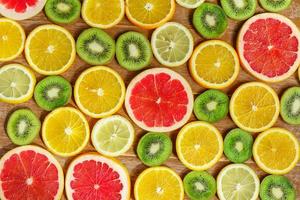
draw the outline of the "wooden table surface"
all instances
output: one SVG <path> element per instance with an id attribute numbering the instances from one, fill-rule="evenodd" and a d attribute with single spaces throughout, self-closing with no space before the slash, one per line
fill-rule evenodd
<path id="1" fill-rule="evenodd" d="M 5 132 L 5 124 L 7 117 L 14 109 L 22 107 L 29 107 L 39 116 L 42 121 L 48 112 L 44 111 L 35 104 L 34 99 L 29 101 L 18 105 L 11 105 L 6 103 L 0 102 L 0 154 L 1 158 L 7 151 L 16 147 L 10 141 Z M 147 167 L 138 160 L 135 151 L 139 138 L 146 133 L 135 125 L 136 135 L 136 139 L 133 146 L 129 151 L 119 158 L 127 167 L 130 173 L 132 185 L 134 184 L 136 177 Z M 193 10 L 186 9 L 177 5 L 175 14 L 172 20 L 181 23 L 191 30 L 196 46 L 203 40 L 195 31 L 191 22 Z M 112 28 L 104 30 L 116 39 L 120 34 L 130 30 L 141 32 L 150 38 L 152 31 L 143 30 L 133 25 L 125 17 L 120 23 Z M 66 78 L 74 85 L 77 78 L 81 72 L 91 66 L 77 57 L 72 67 L 66 72 L 61 74 Z M 36 27 L 43 24 L 48 24 L 52 23 L 45 17 L 44 12 L 28 20 L 20 21 L 25 30 L 27 35 Z M 235 42 L 238 31 L 243 23 L 229 20 L 229 26 L 225 33 L 221 39 L 235 46 Z M 187 65 L 171 68 L 185 77 L 190 84 L 195 96 L 205 90 L 194 81 L 189 74 Z M 294 21 L 300 29 L 300 0 L 293 0 L 292 5 L 286 10 L 281 13 Z M 296 73 L 288 79 L 279 83 L 269 84 L 280 96 L 287 87 L 299 85 L 299 78 Z M 174 150 L 172 155 L 164 165 L 174 169 L 183 178 L 189 171 L 178 159 Z M 237 87 L 243 83 L 256 80 L 242 69 L 239 75 L 237 81 L 224 91 L 230 96 Z M 298 162 L 297 166 L 286 176 L 292 181 L 294 186 L 297 190 L 297 199 L 300 200 L 300 163 Z M 119 66 L 115 58 L 108 66 L 120 73 L 124 80 L 127 86 L 129 82 L 138 72 L 129 72 Z M 63 27 L 69 30 L 76 40 L 81 31 L 90 27 L 81 19 L 75 23 Z M 229 116 L 214 125 L 216 126 L 224 136 L 230 130 L 236 127 Z M 292 132 L 300 139 L 300 126 L 292 126 L 284 123 L 280 117 L 274 126 L 286 128 Z M 208 170 L 215 178 L 219 171 L 226 165 L 230 163 L 224 156 L 221 159 L 215 166 Z M 257 173 L 261 179 L 267 174 L 259 169 L 252 159 L 245 163 L 253 168 Z M 56 156 L 66 173 L 68 164 L 74 157 L 64 158 Z M 24 54 L 13 61 L 2 63 L 0 61 L 0 66 L 10 63 L 21 63 L 27 66 Z M 178 131 L 179 130 L 169 133 L 172 139 L 174 145 Z M 150 67 L 163 67 L 154 58 Z M 95 151 L 90 142 L 83 152 Z M 44 147 L 40 136 L 33 143 Z M 117 113 L 125 116 L 129 119 L 124 107 Z M 87 117 L 91 128 L 97 120 Z M 44 76 L 35 73 L 38 81 Z M 263 12 L 262 9 L 258 8 L 256 13 Z M 75 106 L 74 99 L 69 105 Z M 192 116 L 190 121 L 194 121 L 196 117 Z M 64 196 L 62 199 L 65 200 Z"/>

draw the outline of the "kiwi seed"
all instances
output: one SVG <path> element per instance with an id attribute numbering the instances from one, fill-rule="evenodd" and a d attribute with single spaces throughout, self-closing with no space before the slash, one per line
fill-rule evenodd
<path id="1" fill-rule="evenodd" d="M 257 5 L 257 1 L 255 0 L 220 0 L 222 7 L 224 10 L 227 16 L 235 20 L 244 20 L 249 18 L 254 15 Z"/>

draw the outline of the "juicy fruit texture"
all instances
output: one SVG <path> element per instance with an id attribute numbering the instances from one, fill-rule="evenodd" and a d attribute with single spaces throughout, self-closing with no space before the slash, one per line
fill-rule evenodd
<path id="1" fill-rule="evenodd" d="M 254 143 L 253 148 L 253 153 L 254 159 L 259 167 L 266 172 L 270 174 L 285 174 L 292 170 L 295 166 L 299 158 L 300 150 L 299 143 L 294 135 L 290 132 L 284 129 L 280 128 L 272 128 L 260 134 L 259 134 Z"/>
<path id="2" fill-rule="evenodd" d="M 224 153 L 229 160 L 235 163 L 242 163 L 246 161 L 251 158 L 252 154 L 253 138 L 251 134 L 238 128 L 231 130 L 226 136 L 224 140 Z"/>
<path id="3" fill-rule="evenodd" d="M 259 180 L 254 170 L 246 165 L 242 164 L 230 164 L 223 168 L 219 174 L 217 178 L 217 190 L 218 196 L 220 200 L 228 200 L 232 199 L 247 200 L 257 200 L 259 193 Z"/>
<path id="4" fill-rule="evenodd" d="M 45 13 L 48 18 L 52 21 L 56 23 L 60 23 L 65 24 L 71 23 L 78 19 L 80 16 L 81 7 L 81 3 L 80 0 L 47 0 L 47 2 L 45 6 Z"/>
<path id="5" fill-rule="evenodd" d="M 9 61 L 14 59 L 19 56 L 22 52 L 24 48 L 25 40 L 25 33 L 21 25 L 18 23 L 12 20 L 4 18 L 0 18 L 0 62 L 3 61 Z"/>
<path id="6" fill-rule="evenodd" d="M 126 0 L 126 13 L 127 17 L 132 23 L 145 29 L 154 29 L 160 26 L 171 19 L 172 19 L 173 16 L 175 12 L 175 0 L 167 0 L 163 1 L 155 0 Z"/>
<path id="7" fill-rule="evenodd" d="M 176 0 L 177 3 L 183 7 L 191 9 L 197 8 L 199 6 L 205 1 L 203 0 Z"/>
<path id="8" fill-rule="evenodd" d="M 255 0 L 243 0 L 239 1 L 235 0 L 220 0 L 221 4 L 227 16 L 235 20 L 244 20 L 249 18 L 255 14 L 256 9 L 257 5 L 257 1 Z"/>
<path id="9" fill-rule="evenodd" d="M 150 43 L 146 37 L 142 34 L 137 32 L 131 31 L 125 33 L 118 37 L 118 39 L 116 43 L 116 57 L 118 61 L 119 64 L 126 69 L 130 71 L 133 71 L 140 70 L 148 66 L 151 62 L 153 55 L 152 57 L 152 52 Z"/>
<path id="10" fill-rule="evenodd" d="M 16 104 L 25 102 L 31 98 L 33 94 L 34 88 L 36 81 L 36 79 L 32 71 L 26 67 L 23 66 L 19 64 L 11 64 L 3 66 L 0 69 L 0 100 L 4 102 Z"/>
<path id="11" fill-rule="evenodd" d="M 277 95 L 273 89 L 269 86 L 263 83 L 257 82 L 249 82 L 242 85 L 236 89 L 231 98 L 230 103 L 230 114 L 233 120 L 238 127 L 244 130 L 251 132 L 260 132 L 272 127 L 275 123 L 279 115 L 279 100 Z"/>
<path id="12" fill-rule="evenodd" d="M 0 160 L 0 183 L 1 181 L 0 190 L 0 198 L 3 200 L 16 200 L 33 199 L 56 200 L 60 200 L 63 192 L 64 184 L 64 177 L 62 169 L 57 160 L 47 151 L 37 146 L 28 145 L 26 146 L 18 147 L 6 153 Z"/>
<path id="13" fill-rule="evenodd" d="M 164 68 L 154 68 L 142 72 L 132 79 L 132 80 L 128 86 L 125 101 L 125 106 L 129 116 L 138 126 L 147 131 L 160 132 L 168 132 L 177 129 L 182 126 L 187 122 L 191 115 L 193 107 L 193 96 L 192 91 L 188 83 L 182 76 L 171 70 Z"/>
<path id="14" fill-rule="evenodd" d="M 48 76 L 40 81 L 36 86 L 34 92 L 34 97 L 36 102 L 39 106 L 45 110 L 50 111 L 54 109 L 65 105 L 69 102 L 72 95 L 72 87 L 70 83 L 67 80 L 60 76 Z"/>
<path id="15" fill-rule="evenodd" d="M 227 116 L 229 108 L 229 100 L 228 96 L 224 93 L 218 90 L 207 90 L 201 94 L 195 99 L 194 106 L 194 112 L 198 120 L 206 121 L 212 123 L 218 122 L 219 121 L 223 119 Z"/>
<path id="16" fill-rule="evenodd" d="M 178 156 L 179 160 L 188 168 L 192 170 L 200 171 L 208 169 L 217 163 L 221 157 L 223 152 L 223 140 L 221 135 L 219 131 L 212 125 L 206 122 L 197 121 L 195 122 L 191 122 L 186 125 L 182 128 L 177 136 L 176 143 L 176 149 Z M 209 154 L 206 152 L 210 152 Z"/>
<path id="17" fill-rule="evenodd" d="M 191 55 L 192 55 L 194 43 L 192 34 L 186 27 L 178 23 L 174 22 L 169 22 L 157 28 L 153 33 L 151 40 L 152 48 L 154 55 L 158 61 L 162 64 L 166 66 L 172 67 L 179 66 L 187 62 Z"/>
<path id="18" fill-rule="evenodd" d="M 238 51 L 241 62 L 245 69 L 258 79 L 269 82 L 277 82 L 288 78 L 295 72 L 300 64 L 300 34 L 296 25 L 289 19 L 281 15 L 273 13 L 265 13 L 256 15 L 245 22 L 241 30 L 237 41 Z"/>
<path id="19" fill-rule="evenodd" d="M 183 184 L 181 179 L 174 171 L 169 168 L 165 167 L 151 167 L 143 171 L 138 177 L 135 183 L 134 188 L 134 196 L 136 200 L 147 200 L 151 199 L 168 200 L 172 199 L 173 200 L 184 200 L 184 193 Z"/>
<path id="20" fill-rule="evenodd" d="M 183 182 L 185 191 L 188 196 L 191 200 L 209 200 L 213 198 L 216 192 L 216 182 L 213 176 L 211 176 L 208 172 L 204 171 L 192 171 L 185 176 Z"/>
<path id="21" fill-rule="evenodd" d="M 145 134 L 140 140 L 137 147 L 137 153 L 139 157 L 139 158 L 145 165 L 150 166 L 157 166 L 163 164 L 170 156 L 172 152 L 172 142 L 168 135 L 164 133 L 150 133 L 152 132 Z"/>
<path id="22" fill-rule="evenodd" d="M 196 29 L 201 35 L 202 36 L 207 39 L 217 38 L 221 36 L 224 32 L 226 29 L 228 25 L 227 18 L 225 13 L 221 7 L 215 4 L 211 3 L 203 3 L 196 9 L 193 15 L 193 24 Z"/>
<path id="23" fill-rule="evenodd" d="M 296 199 L 296 191 L 289 179 L 283 176 L 275 175 L 270 175 L 266 177 L 265 177 L 261 183 L 260 190 L 260 196 L 261 200 L 276 200 L 283 199 L 292 200 Z"/>
<path id="24" fill-rule="evenodd" d="M 292 1 L 293 0 L 259 0 L 260 5 L 266 10 L 270 12 L 279 12 L 284 10 L 288 8 L 290 5 Z"/>
<path id="25" fill-rule="evenodd" d="M 26 145 L 31 143 L 36 137 L 39 133 L 41 127 L 41 123 L 38 117 L 29 109 L 18 109 L 11 114 L 7 122 L 6 130 L 9 137 L 12 142 L 17 145 Z"/>
<path id="26" fill-rule="evenodd" d="M 30 66 L 36 71 L 41 74 L 46 75 L 56 75 L 64 72 L 74 63 L 76 53 L 75 48 L 75 42 L 72 36 L 67 30 L 62 27 L 55 25 L 41 25 L 33 30 L 29 35 L 26 41 L 25 48 L 25 53 L 26 59 Z"/>
<path id="27" fill-rule="evenodd" d="M 98 28 L 91 28 L 83 31 L 79 36 L 76 43 L 76 48 L 77 52 L 81 59 L 82 59 L 86 62 L 92 65 L 99 65 L 106 64 L 111 61 L 114 56 L 115 52 L 115 41 L 105 32 Z"/>
<path id="28" fill-rule="evenodd" d="M 88 153 L 77 157 L 71 163 L 68 168 L 66 175 L 66 183 L 65 187 L 66 193 L 68 200 L 93 200 L 98 199 L 121 200 L 128 200 L 130 197 L 130 178 L 127 170 L 118 160 L 112 159 L 107 158 L 94 153 Z"/>
<path id="29" fill-rule="evenodd" d="M 74 108 L 70 107 L 62 107 L 56 109 L 47 115 L 43 123 L 42 128 L 42 137 L 45 144 L 50 151 L 57 155 L 64 157 L 72 156 L 77 154 L 82 151 L 88 142 L 90 133 L 88 123 L 83 114 Z"/>
<path id="30" fill-rule="evenodd" d="M 283 120 L 289 124 L 298 125 L 300 125 L 300 87 L 292 87 L 286 90 L 281 98 L 280 104 L 281 106 L 280 113 Z"/>
<path id="31" fill-rule="evenodd" d="M 86 70 L 80 75 L 76 81 L 74 91 L 74 95 L 76 103 L 81 110 L 86 114 L 94 118 L 103 118 L 111 115 L 117 112 L 121 108 L 124 101 L 125 95 L 125 86 L 123 81 L 119 74 L 113 70 L 107 67 L 103 66 L 95 66 L 97 67 L 92 67 Z"/>

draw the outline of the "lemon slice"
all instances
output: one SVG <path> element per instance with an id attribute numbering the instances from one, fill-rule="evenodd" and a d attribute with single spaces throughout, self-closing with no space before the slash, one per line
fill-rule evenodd
<path id="1" fill-rule="evenodd" d="M 192 9 L 199 7 L 204 1 L 205 0 L 176 0 L 177 3 L 183 7 L 187 8 Z"/>

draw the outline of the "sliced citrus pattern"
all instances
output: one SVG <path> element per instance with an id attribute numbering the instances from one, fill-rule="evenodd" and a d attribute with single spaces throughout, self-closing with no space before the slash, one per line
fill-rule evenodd
<path id="1" fill-rule="evenodd" d="M 199 7 L 204 1 L 205 0 L 176 0 L 177 3 L 183 7 L 187 8 L 192 9 Z"/>

